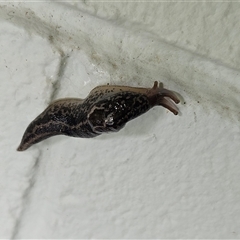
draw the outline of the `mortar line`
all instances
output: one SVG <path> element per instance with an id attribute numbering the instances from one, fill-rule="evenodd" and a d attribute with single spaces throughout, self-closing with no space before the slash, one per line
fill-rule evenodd
<path id="1" fill-rule="evenodd" d="M 31 170 L 33 173 L 30 179 L 29 180 L 29 185 L 25 190 L 23 193 L 22 198 L 22 208 L 21 212 L 18 217 L 16 221 L 12 232 L 13 232 L 11 237 L 9 238 L 12 239 L 17 239 L 17 236 L 21 227 L 22 222 L 24 218 L 25 214 L 31 201 L 31 194 L 36 182 L 39 170 L 40 165 L 40 161 L 42 154 L 41 149 L 39 152 L 39 155 L 36 157 L 35 162 Z"/>
<path id="2" fill-rule="evenodd" d="M 60 88 L 61 81 L 64 75 L 65 70 L 67 65 L 67 60 L 69 56 L 68 54 L 66 55 L 63 51 L 59 50 L 61 58 L 60 57 L 60 62 L 58 68 L 57 78 L 55 82 L 53 83 L 52 87 L 52 91 L 49 98 L 49 103 L 50 103 L 55 100 Z"/>

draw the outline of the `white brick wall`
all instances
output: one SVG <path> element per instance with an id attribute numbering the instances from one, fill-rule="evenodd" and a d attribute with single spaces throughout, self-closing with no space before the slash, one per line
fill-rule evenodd
<path id="1" fill-rule="evenodd" d="M 239 64 L 239 30 L 236 25 L 239 21 L 239 5 L 232 3 L 122 3 L 116 2 L 99 3 L 95 2 L 77 3 L 1 3 L 0 14 L 0 65 L 1 72 L 0 79 L 1 112 L 0 125 L 0 238 L 207 238 L 240 238 L 240 197 L 239 176 L 240 162 L 239 143 L 240 139 L 239 120 L 240 89 Z M 165 86 L 181 94 L 186 104 L 179 104 L 181 115 L 175 116 L 161 107 L 153 109 L 146 114 L 127 124 L 123 130 L 117 133 L 103 135 L 94 139 L 80 139 L 61 136 L 51 138 L 36 145 L 22 153 L 16 151 L 25 128 L 52 100 L 64 97 L 77 97 L 84 98 L 93 87 L 106 83 L 136 86 L 151 86 L 154 80 L 164 81 Z"/>

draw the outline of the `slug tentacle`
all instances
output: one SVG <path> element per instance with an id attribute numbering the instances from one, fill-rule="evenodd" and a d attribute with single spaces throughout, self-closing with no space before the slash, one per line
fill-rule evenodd
<path id="1" fill-rule="evenodd" d="M 47 138 L 57 135 L 65 135 L 73 137 L 91 138 L 99 135 L 105 132 L 109 132 L 118 131 L 124 127 L 127 122 L 143 114 L 153 107 L 159 105 L 160 105 L 168 109 L 176 115 L 178 114 L 178 110 L 174 103 L 179 103 L 179 100 L 173 92 L 164 88 L 162 83 L 158 84 L 156 80 L 152 88 L 141 88 L 122 86 L 105 85 L 94 88 L 89 94 L 86 99 L 68 98 L 56 100 L 34 120 L 28 126 L 24 134 L 21 142 L 17 150 L 22 152 L 34 144 L 39 142 Z"/>
<path id="2" fill-rule="evenodd" d="M 151 102 L 153 106 L 160 105 L 166 108 L 172 112 L 176 115 L 178 114 L 178 109 L 173 103 L 171 100 L 173 100 L 177 105 L 180 101 L 174 92 L 171 91 L 167 89 L 163 88 L 163 84 L 159 82 L 159 86 L 157 80 L 156 82 L 155 80 L 154 85 L 148 92 L 147 95 Z"/>

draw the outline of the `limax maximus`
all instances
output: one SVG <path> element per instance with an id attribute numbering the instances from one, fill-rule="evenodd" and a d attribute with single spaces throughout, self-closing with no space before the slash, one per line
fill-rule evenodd
<path id="1" fill-rule="evenodd" d="M 35 119 L 28 126 L 17 149 L 19 151 L 23 151 L 35 144 L 43 140 L 56 135 L 65 135 L 73 137 L 90 138 L 95 137 L 105 132 L 116 132 L 123 128 L 127 122 L 143 114 L 153 107 L 160 105 L 166 108 L 176 115 L 178 114 L 178 109 L 173 102 L 177 103 L 181 102 L 176 95 L 171 91 L 164 88 L 162 83 L 155 81 L 152 88 L 141 88 L 125 86 L 105 85 L 94 88 L 85 99 L 71 98 L 59 99 L 52 103 Z"/>

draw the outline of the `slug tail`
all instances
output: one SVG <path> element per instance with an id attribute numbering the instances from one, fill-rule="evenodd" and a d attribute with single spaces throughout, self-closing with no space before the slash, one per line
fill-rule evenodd
<path id="1" fill-rule="evenodd" d="M 17 151 L 23 151 L 27 149 L 32 146 L 32 145 L 40 142 L 50 137 L 63 134 L 64 135 L 69 135 L 68 132 L 68 127 L 63 124 L 54 122 L 51 119 L 48 123 L 42 124 L 39 118 L 38 118 L 32 122 L 27 128 L 23 136 L 20 144 L 18 148 L 17 147 Z"/>
<path id="2" fill-rule="evenodd" d="M 53 105 L 49 107 L 34 120 L 31 122 L 25 131 L 20 144 L 18 148 L 17 147 L 17 151 L 23 151 L 35 144 L 50 137 L 57 135 L 71 135 L 71 130 L 68 121 L 71 116 L 67 116 L 67 115 L 62 113 L 61 110 L 55 110 L 60 108 L 56 108 L 56 104 L 53 104 Z"/>

